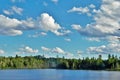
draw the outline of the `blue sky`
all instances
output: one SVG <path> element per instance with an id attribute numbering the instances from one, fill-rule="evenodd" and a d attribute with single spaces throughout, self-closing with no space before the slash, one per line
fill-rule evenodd
<path id="1" fill-rule="evenodd" d="M 60 56 L 64 56 L 68 58 L 72 58 L 89 57 L 98 56 L 99 54 L 103 55 L 104 58 L 106 58 L 107 54 L 112 54 L 119 55 L 120 50 L 120 46 L 119 41 L 118 39 L 120 35 L 119 31 L 120 23 L 120 18 L 119 20 L 120 12 L 119 8 L 120 6 L 120 1 L 116 0 L 0 0 L 0 56 L 14 56 L 17 54 L 22 56 L 31 55 L 43 55 L 43 54 L 47 57 L 59 55 Z"/>

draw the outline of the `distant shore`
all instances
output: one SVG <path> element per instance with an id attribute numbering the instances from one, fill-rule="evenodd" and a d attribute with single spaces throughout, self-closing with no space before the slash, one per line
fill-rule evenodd
<path id="1" fill-rule="evenodd" d="M 120 58 L 119 58 L 116 56 L 112 55 L 108 55 L 108 59 L 104 60 L 103 60 L 101 55 L 100 54 L 98 58 L 87 58 L 89 57 L 82 59 L 65 59 L 64 57 L 62 58 L 56 57 L 58 58 L 45 58 L 45 57 L 40 55 L 36 56 L 28 56 L 22 57 L 17 55 L 14 57 L 0 57 L 0 69 L 56 69 L 71 70 L 97 70 L 112 71 L 120 71 Z"/>

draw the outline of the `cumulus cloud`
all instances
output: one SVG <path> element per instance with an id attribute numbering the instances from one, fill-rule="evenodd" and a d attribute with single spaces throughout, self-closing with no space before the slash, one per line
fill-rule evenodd
<path id="1" fill-rule="evenodd" d="M 20 35 L 24 32 L 22 31 L 29 30 L 38 30 L 47 32 L 49 31 L 57 35 L 57 36 L 61 36 L 69 34 L 71 32 L 70 30 L 66 30 L 57 23 L 55 22 L 54 18 L 47 13 L 43 13 L 42 15 L 35 20 L 36 19 L 29 18 L 26 20 L 19 20 L 14 18 L 10 18 L 3 15 L 0 15 L 0 35 L 6 35 L 13 36 Z M 43 35 L 45 34 L 43 33 L 42 33 Z"/>
<path id="2" fill-rule="evenodd" d="M 108 36 L 106 37 L 89 37 L 85 38 L 86 40 L 91 41 L 101 42 L 102 41 L 108 41 L 109 43 L 114 42 L 119 42 L 119 40 L 118 36 Z"/>
<path id="3" fill-rule="evenodd" d="M 59 36 L 68 34 L 71 32 L 68 30 L 66 30 L 61 27 L 58 23 L 56 23 L 53 17 L 46 13 L 42 13 L 44 14 L 41 14 L 40 20 L 39 25 L 40 23 L 40 28 L 45 31 L 49 31 L 54 33 L 55 34 Z M 60 30 L 62 31 L 59 31 Z"/>
<path id="4" fill-rule="evenodd" d="M 71 28 L 78 31 L 81 30 L 81 26 L 76 24 L 72 24 L 71 26 L 73 27 Z"/>
<path id="5" fill-rule="evenodd" d="M 22 22 L 16 19 L 12 19 L 7 17 L 3 15 L 0 15 L 0 34 L 3 35 L 11 35 L 9 36 L 21 35 L 22 33 L 22 31 L 17 29 L 16 29 L 20 24 L 21 26 Z"/>
<path id="6" fill-rule="evenodd" d="M 41 49 L 46 52 L 52 51 L 51 50 L 51 49 L 46 47 L 42 46 Z"/>
<path id="7" fill-rule="evenodd" d="M 95 14 L 94 18 L 95 21 L 94 22 L 86 25 L 86 27 L 82 28 L 83 27 L 79 28 L 78 32 L 82 35 L 89 37 L 98 37 L 98 38 L 102 37 L 115 36 L 120 37 L 120 29 L 119 31 L 120 27 L 120 21 L 119 16 L 120 16 L 119 12 L 120 14 L 120 8 L 119 10 L 120 4 L 120 2 L 117 0 L 108 0 L 110 1 L 106 0 L 103 0 L 102 3 L 102 4 L 99 10 L 95 12 L 97 13 Z"/>
<path id="8" fill-rule="evenodd" d="M 87 50 L 88 53 L 92 53 L 97 54 L 102 53 L 107 54 L 116 53 L 120 53 L 120 44 L 116 43 L 110 43 L 106 45 L 102 45 L 97 47 L 89 47 Z"/>
<path id="9" fill-rule="evenodd" d="M 81 25 L 77 25 L 77 24 L 72 25 L 72 27 L 75 31 L 76 30 L 82 35 L 87 37 L 87 40 L 94 41 L 106 41 L 109 43 L 107 44 L 96 47 L 96 46 L 89 47 L 87 50 L 87 53 L 110 53 L 108 54 L 113 53 L 119 53 L 120 51 L 120 46 L 118 38 L 120 37 L 120 17 L 119 19 L 120 13 L 119 15 L 120 11 L 120 8 L 119 10 L 120 5 L 120 1 L 116 0 L 102 0 L 102 5 L 101 3 L 100 9 L 96 10 L 93 5 L 90 5 L 89 8 L 93 8 L 93 12 L 96 14 L 93 16 L 94 22 L 91 23 L 86 25 L 85 27 L 81 27 Z"/>
<path id="10" fill-rule="evenodd" d="M 34 23 L 31 19 L 23 20 L 20 21 L 20 20 L 14 18 L 10 18 L 3 15 L 0 15 L 0 35 L 7 35 L 11 36 L 22 35 L 24 30 L 36 29 L 35 25 L 35 21 Z"/>
<path id="11" fill-rule="evenodd" d="M 99 39 L 101 38 L 91 37 L 93 38 L 86 38 L 86 40 L 91 41 L 101 42 L 99 41 L 103 38 Z"/>
<path id="12" fill-rule="evenodd" d="M 89 6 L 90 8 L 94 8 L 97 7 L 93 4 L 90 4 Z"/>
<path id="13" fill-rule="evenodd" d="M 3 10 L 3 13 L 7 15 L 14 15 L 15 14 L 22 15 L 23 9 L 19 7 L 15 6 L 12 6 L 11 9 L 5 10 Z"/>
<path id="14" fill-rule="evenodd" d="M 42 46 L 41 48 L 43 51 L 55 53 L 65 54 L 66 52 L 60 48 L 58 47 L 56 47 L 52 49 Z"/>
<path id="15" fill-rule="evenodd" d="M 56 34 L 57 35 L 61 34 L 57 31 L 62 28 L 61 27 L 57 22 L 56 24 L 55 19 L 54 21 L 53 17 L 46 13 L 43 13 L 41 16 L 40 20 L 39 24 L 40 22 L 40 28 L 44 30 L 45 31 L 50 31 Z"/>
<path id="16" fill-rule="evenodd" d="M 73 54 L 69 52 L 65 51 L 59 47 L 51 48 L 49 48 L 42 46 L 41 49 L 46 52 L 55 53 L 64 55 L 69 57 L 73 56 Z"/>
<path id="17" fill-rule="evenodd" d="M 94 10 L 96 6 L 92 4 L 91 4 L 85 7 L 75 7 L 75 6 L 71 9 L 67 11 L 68 13 L 75 12 L 81 14 L 88 14 L 86 15 L 91 16 L 93 12 L 91 11 Z"/>
<path id="18" fill-rule="evenodd" d="M 84 13 L 88 13 L 89 11 L 88 7 L 83 7 L 85 8 L 81 7 L 74 7 L 71 9 L 67 11 L 69 12 L 73 12 Z"/>
<path id="19" fill-rule="evenodd" d="M 52 52 L 57 53 L 65 54 L 65 51 L 58 47 L 56 47 L 52 49 Z"/>
<path id="20" fill-rule="evenodd" d="M 20 53 L 38 53 L 38 49 L 32 49 L 31 47 L 27 46 L 24 47 L 19 49 Z"/>
<path id="21" fill-rule="evenodd" d="M 0 49 L 0 54 L 4 54 L 6 52 L 4 50 Z"/>

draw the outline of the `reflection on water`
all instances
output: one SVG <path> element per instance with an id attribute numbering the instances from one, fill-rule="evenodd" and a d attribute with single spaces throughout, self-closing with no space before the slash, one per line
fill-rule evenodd
<path id="1" fill-rule="evenodd" d="M 47 69 L 33 69 L 29 70 L 30 69 L 26 70 L 0 70 L 0 80 L 120 80 L 120 72 L 110 71 L 94 71 L 78 70 L 63 70 Z"/>

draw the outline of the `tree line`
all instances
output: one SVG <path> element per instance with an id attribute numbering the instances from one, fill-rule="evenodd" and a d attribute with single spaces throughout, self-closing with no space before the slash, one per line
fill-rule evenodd
<path id="1" fill-rule="evenodd" d="M 102 57 L 100 54 L 98 58 L 92 57 L 94 58 L 88 58 L 88 57 L 81 59 L 65 59 L 64 57 L 62 58 L 56 57 L 58 58 L 45 58 L 45 57 L 40 55 L 36 56 L 28 56 L 22 57 L 17 55 L 14 57 L 0 57 L 0 69 L 54 69 L 52 68 L 57 69 L 70 69 L 85 70 L 120 70 L 120 58 L 116 57 L 118 56 L 110 55 L 109 53 L 108 58 L 109 59 L 102 59 Z"/>

